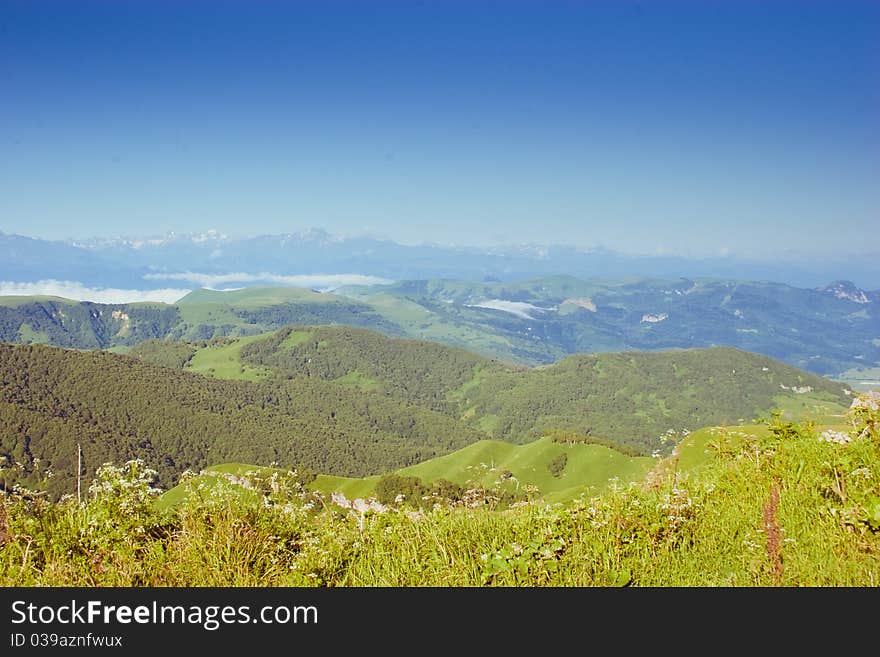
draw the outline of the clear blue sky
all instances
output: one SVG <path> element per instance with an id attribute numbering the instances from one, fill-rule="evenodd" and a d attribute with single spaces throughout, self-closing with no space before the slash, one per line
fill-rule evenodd
<path id="1" fill-rule="evenodd" d="M 0 230 L 48 238 L 218 230 L 237 236 L 284 232 L 317 225 L 340 235 L 371 232 L 409 243 L 559 242 L 645 253 L 766 255 L 778 250 L 841 256 L 880 250 L 880 3 L 851 1 L 547 2 L 196 2 L 0 1 Z"/>

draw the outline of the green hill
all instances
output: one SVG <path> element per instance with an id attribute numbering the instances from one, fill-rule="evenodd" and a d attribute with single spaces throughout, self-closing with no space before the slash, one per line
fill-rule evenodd
<path id="1" fill-rule="evenodd" d="M 196 290 L 181 299 L 178 303 L 183 325 L 179 336 L 188 339 L 209 339 L 213 337 L 250 335 L 291 324 L 337 324 L 353 326 L 367 326 L 390 334 L 401 335 L 403 330 L 367 304 L 341 296 L 292 287 L 251 287 L 233 291 Z"/>
<path id="2" fill-rule="evenodd" d="M 527 280 L 482 282 L 442 279 L 403 281 L 390 285 L 341 287 L 331 294 L 280 286 L 264 286 L 225 291 L 202 289 L 191 292 L 175 305 L 101 304 L 72 302 L 45 297 L 0 297 L 0 342 L 45 343 L 82 349 L 130 347 L 149 338 L 204 340 L 226 336 L 248 336 L 291 325 L 339 325 L 369 328 L 391 336 L 424 339 L 470 350 L 487 358 L 528 366 L 553 363 L 570 354 L 702 348 L 722 345 L 769 356 L 804 370 L 828 376 L 870 371 L 880 363 L 880 318 L 871 293 L 839 286 L 804 290 L 766 281 L 624 279 L 620 280 L 581 280 L 568 276 L 549 276 Z"/>
<path id="3" fill-rule="evenodd" d="M 271 372 L 265 368 L 251 366 L 241 361 L 240 356 L 242 349 L 257 340 L 264 339 L 262 335 L 235 338 L 216 338 L 202 348 L 196 349 L 192 355 L 185 364 L 185 370 L 197 373 L 210 375 L 220 379 L 241 380 L 257 380 L 264 379 L 270 376 Z"/>
<path id="4" fill-rule="evenodd" d="M 526 445 L 517 445 L 491 440 L 482 440 L 454 452 L 396 471 L 400 476 L 416 477 L 426 486 L 444 479 L 465 487 L 478 486 L 489 489 L 500 486 L 504 478 L 516 492 L 528 485 L 535 486 L 543 498 L 549 502 L 568 501 L 582 494 L 593 495 L 605 489 L 614 482 L 623 485 L 641 479 L 657 460 L 646 457 L 631 457 L 601 445 L 559 444 L 547 437 Z M 381 477 L 350 478 L 319 474 L 308 488 L 329 495 L 338 491 L 350 498 L 374 496 Z M 206 468 L 194 481 L 208 486 L 235 485 L 216 474 L 223 473 L 244 476 L 248 473 L 271 473 L 272 469 L 254 465 L 231 463 Z M 160 508 L 167 509 L 182 503 L 185 497 L 184 486 L 178 485 L 162 494 L 158 502 Z M 565 462 L 557 474 L 553 474 L 553 464 L 563 454 Z M 253 498 L 246 488 L 239 487 L 242 495 Z"/>
<path id="5" fill-rule="evenodd" d="M 592 444 L 560 444 L 546 437 L 524 445 L 516 445 L 494 440 L 483 440 L 449 454 L 398 470 L 397 474 L 418 478 L 425 484 L 446 480 L 466 487 L 470 485 L 492 488 L 502 484 L 502 474 L 512 475 L 515 489 L 519 490 L 528 485 L 535 486 L 547 502 L 567 501 L 581 494 L 594 494 L 606 488 L 613 482 L 624 485 L 642 478 L 657 460 L 647 457 L 633 457 L 604 446 Z M 349 479 L 319 475 L 311 487 L 327 494 L 338 491 L 350 496 L 366 496 L 374 494 L 380 477 Z M 553 463 L 562 457 L 564 463 L 558 475 L 553 474 Z"/>
<path id="6" fill-rule="evenodd" d="M 556 364 L 521 372 L 499 372 L 468 391 L 466 398 L 467 412 L 478 418 L 496 418 L 491 425 L 478 421 L 493 437 L 522 443 L 554 430 L 572 431 L 585 437 L 598 436 L 645 454 L 662 447 L 659 437 L 667 431 L 693 430 L 703 426 L 748 421 L 784 404 L 793 409 L 821 404 L 829 413 L 840 413 L 848 402 L 844 386 L 763 356 L 725 347 L 657 352 L 609 353 L 571 356 Z"/>
<path id="7" fill-rule="evenodd" d="M 163 338 L 171 334 L 180 322 L 180 315 L 176 307 L 158 303 L 116 304 L 102 304 L 72 301 L 53 297 L 0 297 L 0 341 L 11 343 L 45 343 L 69 348 L 86 349 L 106 348 L 116 346 L 131 346 L 152 338 Z"/>
<path id="8" fill-rule="evenodd" d="M 249 287 L 235 290 L 223 291 L 202 288 L 191 292 L 177 301 L 177 305 L 183 306 L 211 304 L 238 307 L 262 307 L 291 302 L 330 303 L 338 302 L 338 297 L 303 288 L 275 286 Z"/>
<path id="9" fill-rule="evenodd" d="M 270 368 L 293 378 L 316 378 L 328 381 L 337 381 L 365 388 L 374 388 L 384 394 L 455 414 L 457 403 L 449 395 L 473 381 L 478 374 L 506 369 L 470 352 L 422 340 L 394 339 L 373 331 L 348 327 L 303 327 L 283 329 L 261 340 L 252 341 L 241 349 L 241 361 L 248 366 Z"/>
<path id="10" fill-rule="evenodd" d="M 481 441 L 450 454 L 401 469 L 400 474 L 418 477 L 427 482 L 445 479 L 462 485 L 488 478 L 490 484 L 497 480 L 500 473 L 506 471 L 511 473 L 521 485 L 533 484 L 548 501 L 567 500 L 584 493 L 589 494 L 605 489 L 613 479 L 623 485 L 642 478 L 656 460 L 648 457 L 633 457 L 601 445 L 589 444 L 560 444 L 546 437 L 524 445 L 514 445 L 498 441 Z M 561 457 L 564 464 L 557 475 L 553 474 L 553 462 Z"/>
<path id="11" fill-rule="evenodd" d="M 101 463 L 141 458 L 159 471 L 161 486 L 171 486 L 185 469 L 198 470 L 212 463 L 234 461 L 304 467 L 321 472 L 351 476 L 384 472 L 452 451 L 486 436 L 455 419 L 405 402 L 363 393 L 348 386 L 314 380 L 258 382 L 221 380 L 153 365 L 131 357 L 99 352 L 80 352 L 36 345 L 0 346 L 0 455 L 22 467 L 6 471 L 7 482 L 43 487 L 55 496 L 75 491 L 77 443 L 81 444 L 84 457 L 83 475 L 90 476 Z"/>
<path id="12" fill-rule="evenodd" d="M 378 475 L 449 453 L 488 437 L 508 443 L 525 444 L 547 435 L 579 447 L 604 445 L 634 456 L 667 453 L 673 444 L 665 436 L 709 425 L 742 423 L 781 407 L 793 419 L 807 414 L 834 419 L 848 402 L 843 386 L 764 357 L 729 348 L 574 355 L 554 365 L 528 369 L 509 366 L 432 342 L 392 338 L 370 331 L 345 327 L 286 328 L 273 334 L 215 339 L 190 344 L 150 341 L 132 350 L 136 358 L 98 352 L 75 352 L 46 347 L 0 345 L 0 454 L 24 465 L 16 478 L 60 494 L 73 490 L 75 443 L 82 443 L 89 473 L 101 462 L 140 457 L 157 467 L 164 485 L 172 484 L 183 470 L 225 461 L 305 467 L 321 473 L 342 476 Z M 549 493 L 562 494 L 567 481 L 564 476 L 534 483 Z M 442 477 L 458 483 L 458 474 Z M 148 360 L 179 368 L 159 367 Z"/>
<path id="13" fill-rule="evenodd" d="M 835 294 L 833 289 L 802 289 L 772 282 L 701 279 L 666 280 L 635 278 L 616 280 L 581 280 L 567 276 L 551 276 L 521 281 L 476 282 L 441 279 L 406 281 L 383 287 L 344 287 L 336 291 L 376 307 L 404 328 L 409 336 L 425 338 L 472 349 L 490 357 L 531 365 L 550 363 L 572 353 L 636 350 L 640 351 L 724 345 L 770 356 L 799 368 L 825 375 L 837 375 L 851 368 L 873 367 L 880 362 L 880 315 L 874 309 L 875 303 L 857 303 Z"/>
<path id="14" fill-rule="evenodd" d="M 240 348 L 240 366 L 230 361 L 231 373 L 273 370 L 280 378 L 333 381 L 429 407 L 460 419 L 498 439 L 515 443 L 529 442 L 555 431 L 575 432 L 586 443 L 600 439 L 642 455 L 665 449 L 659 438 L 670 429 L 679 432 L 724 422 L 736 423 L 767 415 L 772 408 L 784 408 L 795 418 L 821 407 L 827 415 L 840 414 L 848 401 L 844 386 L 760 355 L 725 347 L 685 350 L 588 354 L 571 356 L 553 365 L 527 369 L 490 361 L 468 352 L 426 341 L 394 339 L 368 330 L 342 327 L 287 328 L 263 338 L 254 338 Z"/>
<path id="15" fill-rule="evenodd" d="M 134 346 L 148 339 L 203 340 L 226 336 L 249 336 L 292 324 L 335 324 L 370 327 L 392 335 L 402 335 L 404 330 L 368 304 L 336 295 L 318 293 L 307 289 L 276 286 L 249 288 L 231 291 L 195 290 L 172 305 L 149 303 L 104 304 L 75 301 L 53 297 L 0 296 L 0 341 L 9 343 L 44 344 L 80 349 L 115 349 Z"/>

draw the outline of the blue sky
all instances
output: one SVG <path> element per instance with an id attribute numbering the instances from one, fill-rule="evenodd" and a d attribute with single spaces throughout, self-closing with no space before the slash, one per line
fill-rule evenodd
<path id="1" fill-rule="evenodd" d="M 880 164 L 880 2 L 734 1 L 721 2 L 318 2 L 57 2 L 2 0 L 0 12 L 0 231 L 50 238 L 219 230 L 234 236 L 289 232 L 316 225 L 338 234 L 374 233 L 408 243 L 482 244 L 518 242 L 567 243 L 641 253 L 772 255 L 850 257 L 879 252 Z"/>

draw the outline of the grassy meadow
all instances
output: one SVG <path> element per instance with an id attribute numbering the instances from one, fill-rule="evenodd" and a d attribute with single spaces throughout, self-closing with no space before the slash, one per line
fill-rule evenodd
<path id="1" fill-rule="evenodd" d="M 791 423 L 780 416 L 761 426 L 715 426 L 690 434 L 640 480 L 613 483 L 597 494 L 585 493 L 561 504 L 537 493 L 506 508 L 493 506 L 492 489 L 473 487 L 462 502 L 419 508 L 323 495 L 302 485 L 294 474 L 268 468 L 248 473 L 237 463 L 218 470 L 212 485 L 202 476 L 191 477 L 176 504 L 157 509 L 151 474 L 139 461 L 104 467 L 82 503 L 70 498 L 55 504 L 22 491 L 4 498 L 0 514 L 0 585 L 247 586 L 874 586 L 880 583 L 880 417 L 877 396 L 860 397 L 837 429 Z M 497 456 L 491 443 L 480 446 L 482 458 Z"/>

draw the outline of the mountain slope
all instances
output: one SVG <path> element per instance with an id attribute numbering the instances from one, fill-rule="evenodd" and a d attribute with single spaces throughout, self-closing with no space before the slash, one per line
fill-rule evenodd
<path id="1" fill-rule="evenodd" d="M 272 368 L 290 377 L 345 382 L 362 387 L 379 389 L 385 394 L 453 414 L 457 405 L 449 396 L 482 374 L 510 369 L 464 350 L 422 340 L 393 339 L 371 330 L 343 327 L 291 327 L 281 330 L 262 340 L 252 341 L 240 350 L 241 362 L 254 367 Z"/>
<path id="2" fill-rule="evenodd" d="M 667 431 L 691 430 L 704 426 L 752 419 L 789 400 L 810 400 L 841 412 L 848 399 L 843 386 L 763 356 L 725 347 L 659 352 L 629 352 L 571 356 L 556 364 L 531 370 L 523 374 L 503 372 L 485 380 L 467 394 L 468 411 L 478 418 L 493 418 L 492 423 L 479 422 L 493 437 L 515 442 L 524 442 L 554 430 L 571 431 L 586 437 L 595 436 L 642 453 L 664 448 L 660 437 Z"/>
<path id="3" fill-rule="evenodd" d="M 585 352 L 730 346 L 767 355 L 819 374 L 836 374 L 854 367 L 865 367 L 880 362 L 880 293 L 861 290 L 844 280 L 820 289 L 803 289 L 764 281 L 624 279 L 619 281 L 599 280 L 584 281 L 568 276 L 556 276 L 516 282 L 406 281 L 390 286 L 340 288 L 338 292 L 382 308 L 385 315 L 404 327 L 408 335 L 459 345 L 466 335 L 492 335 L 496 339 L 472 347 L 486 355 L 531 364 L 550 363 L 568 354 Z"/>
<path id="4" fill-rule="evenodd" d="M 0 454 L 24 469 L 8 471 L 17 481 L 43 485 L 54 495 L 75 491 L 76 444 L 81 443 L 84 456 L 83 474 L 90 476 L 101 463 L 140 457 L 159 471 L 161 485 L 168 486 L 186 469 L 199 469 L 213 463 L 235 460 L 264 464 L 277 461 L 284 466 L 303 466 L 322 472 L 362 476 L 412 464 L 461 447 L 485 436 L 452 418 L 405 402 L 367 395 L 345 386 L 319 381 L 257 383 L 219 380 L 161 367 L 123 356 L 98 352 L 75 352 L 50 347 L 0 345 Z M 46 469 L 55 474 L 46 479 Z"/>
<path id="5" fill-rule="evenodd" d="M 216 337 L 253 335 L 290 324 L 336 324 L 371 327 L 391 335 L 403 335 L 403 330 L 369 305 L 339 296 L 302 289 L 275 286 L 232 291 L 197 290 L 185 296 L 175 305 L 155 303 L 102 304 L 50 297 L 0 296 L 0 342 L 46 344 L 79 349 L 127 348 L 147 339 L 169 338 L 174 339 L 205 340 Z"/>
<path id="6" fill-rule="evenodd" d="M 772 408 L 783 407 L 793 410 L 810 405 L 825 405 L 828 413 L 839 413 L 848 402 L 844 386 L 794 368 L 767 357 L 725 347 L 657 352 L 622 352 L 571 356 L 555 364 L 528 369 L 487 360 L 465 351 L 425 341 L 391 338 L 368 330 L 339 327 L 290 327 L 266 336 L 241 339 L 226 346 L 202 345 L 189 363 L 197 361 L 203 353 L 227 355 L 213 375 L 237 378 L 267 377 L 270 371 L 280 380 L 305 381 L 320 380 L 362 390 L 365 394 L 419 404 L 463 421 L 494 438 L 519 444 L 556 432 L 570 433 L 569 440 L 610 444 L 642 455 L 667 449 L 660 436 L 671 429 L 677 432 L 725 422 L 734 423 L 768 414 Z"/>
<path id="7" fill-rule="evenodd" d="M 77 348 L 126 348 L 145 338 L 205 340 L 220 336 L 252 335 L 287 325 L 343 325 L 370 328 L 389 335 L 426 339 L 474 351 L 486 357 L 526 365 L 548 364 L 573 353 L 727 346 L 767 355 L 811 372 L 831 376 L 872 369 L 880 364 L 880 293 L 862 290 L 843 280 L 816 290 L 758 281 L 624 279 L 616 281 L 554 276 L 522 281 L 469 281 L 436 279 L 380 285 L 340 287 L 334 295 L 290 287 L 252 287 L 231 291 L 196 290 L 171 307 L 153 303 L 148 313 L 138 304 L 106 305 L 20 297 L 0 298 L 0 340 L 11 342 L 43 342 Z M 113 320 L 127 315 L 126 322 Z"/>
<path id="8" fill-rule="evenodd" d="M 0 341 L 11 343 L 46 343 L 58 346 L 81 349 L 106 348 L 114 346 L 130 346 L 150 338 L 163 338 L 174 333 L 181 320 L 180 312 L 176 307 L 158 303 L 104 304 L 72 301 L 55 297 L 12 297 L 0 297 Z"/>

